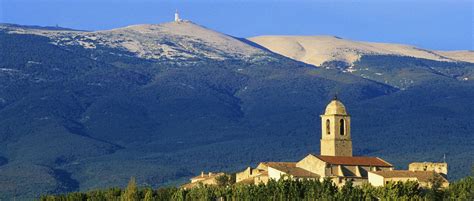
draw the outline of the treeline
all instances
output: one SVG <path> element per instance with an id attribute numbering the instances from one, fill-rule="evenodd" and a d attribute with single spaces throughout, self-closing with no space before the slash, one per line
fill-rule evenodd
<path id="1" fill-rule="evenodd" d="M 245 200 L 352 200 L 474 200 L 474 177 L 467 177 L 451 184 L 448 188 L 444 189 L 440 188 L 436 185 L 428 189 L 421 188 L 417 182 L 404 182 L 390 183 L 382 187 L 374 187 L 368 184 L 360 186 L 355 186 L 350 182 L 340 188 L 336 187 L 331 181 L 327 180 L 323 181 L 304 180 L 300 181 L 290 180 L 269 181 L 268 185 L 248 185 L 238 184 L 227 186 L 206 186 L 202 185 L 191 189 L 185 189 L 173 187 L 169 187 L 156 189 L 146 188 L 138 188 L 133 177 L 125 189 L 116 188 L 112 188 L 105 190 L 97 190 L 86 192 L 77 192 L 60 195 L 45 195 L 40 198 L 41 201 L 80 201 L 105 200 L 130 201 L 141 200 L 150 201 L 187 200 L 220 200 L 224 201 Z"/>

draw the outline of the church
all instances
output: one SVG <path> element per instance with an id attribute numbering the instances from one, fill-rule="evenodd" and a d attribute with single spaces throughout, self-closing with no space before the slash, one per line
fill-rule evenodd
<path id="1" fill-rule="evenodd" d="M 343 185 L 346 181 L 350 180 L 355 184 L 368 181 L 368 171 L 384 171 L 393 170 L 393 165 L 378 157 L 353 156 L 351 134 L 351 118 L 342 102 L 335 97 L 327 106 L 323 115 L 321 115 L 321 154 L 309 154 L 304 158 L 297 162 L 265 162 L 261 163 L 254 169 L 248 168 L 243 172 L 237 173 L 236 178 L 236 182 L 258 183 L 261 181 L 259 180 L 252 182 L 252 178 L 260 174 L 264 174 L 268 175 L 268 179 L 278 180 L 284 176 L 296 179 L 320 179 L 329 178 L 337 185 Z"/>
<path id="2" fill-rule="evenodd" d="M 442 177 L 442 185 L 447 187 L 448 183 L 446 178 L 447 172 L 447 163 L 411 163 L 408 170 L 394 170 L 394 166 L 390 163 L 378 157 L 358 156 L 353 156 L 353 152 L 351 134 L 351 118 L 342 102 L 335 97 L 327 106 L 321 118 L 321 125 L 320 154 L 315 154 L 311 153 L 299 161 L 293 162 L 260 162 L 256 168 L 248 167 L 244 171 L 236 173 L 236 183 L 255 184 L 263 183 L 266 184 L 269 180 L 290 179 L 311 179 L 320 180 L 329 179 L 334 182 L 337 186 L 341 186 L 350 181 L 355 185 L 360 185 L 364 183 L 369 183 L 375 186 L 381 186 L 386 184 L 391 181 L 418 181 L 421 186 L 429 187 L 429 181 L 434 175 Z M 187 186 L 188 187 L 196 183 L 191 181 Z M 212 185 L 212 180 L 205 182 Z"/>

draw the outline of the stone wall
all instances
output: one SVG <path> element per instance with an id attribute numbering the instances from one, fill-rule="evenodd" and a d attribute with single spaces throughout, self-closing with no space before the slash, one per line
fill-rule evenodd
<path id="1" fill-rule="evenodd" d="M 447 175 L 448 171 L 448 167 L 447 163 L 443 163 L 425 162 L 414 162 L 409 164 L 409 170 L 412 171 L 434 171 L 441 174 Z"/>
<path id="2" fill-rule="evenodd" d="M 326 164 L 325 162 L 310 154 L 301 160 L 296 164 L 296 167 L 298 167 L 308 171 L 319 175 L 323 178 L 324 177 L 329 176 L 329 172 L 326 169 Z"/>

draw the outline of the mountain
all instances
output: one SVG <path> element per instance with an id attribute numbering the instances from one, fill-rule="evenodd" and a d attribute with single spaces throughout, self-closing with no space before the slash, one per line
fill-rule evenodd
<path id="1" fill-rule="evenodd" d="M 153 24 L 135 25 L 111 30 L 91 32 L 81 31 L 75 31 L 38 28 L 25 29 L 23 26 L 14 26 L 12 25 L 3 27 L 10 33 L 33 34 L 47 37 L 51 39 L 53 44 L 63 47 L 78 46 L 87 49 L 92 49 L 111 48 L 120 50 L 125 52 L 119 53 L 115 53 L 121 56 L 134 56 L 145 59 L 149 59 L 157 61 L 197 61 L 201 59 L 211 59 L 215 60 L 234 59 L 250 60 L 266 56 L 268 52 L 254 47 L 230 36 L 216 32 L 190 22 L 172 22 L 161 24 Z"/>
<path id="2" fill-rule="evenodd" d="M 474 99 L 473 80 L 457 79 L 473 69 L 470 63 L 455 62 L 386 55 L 363 55 L 356 65 L 371 68 L 393 69 L 394 80 L 405 77 L 419 81 L 404 88 L 393 82 L 385 82 L 348 72 L 346 66 L 328 62 L 326 68 L 320 68 L 274 53 L 251 41 L 226 35 L 189 22 L 173 22 L 156 25 L 136 25 L 118 29 L 95 32 L 3 24 L 0 28 L 0 198 L 33 198 L 45 193 L 58 193 L 126 185 L 131 176 L 135 176 L 140 185 L 154 187 L 179 184 L 201 171 L 237 171 L 261 161 L 290 161 L 299 159 L 309 152 L 318 152 L 320 131 L 319 115 L 336 92 L 346 105 L 353 121 L 354 154 L 379 156 L 402 168 L 412 161 L 437 161 L 446 153 L 450 169 L 450 180 L 467 175 L 474 159 L 472 153 L 474 108 L 471 103 Z M 447 73 L 436 75 L 430 68 Z M 457 76 L 462 70 L 467 72 Z M 456 64 L 456 70 L 450 64 Z"/>
<path id="3" fill-rule="evenodd" d="M 354 41 L 334 36 L 257 36 L 248 39 L 272 51 L 299 61 L 318 66 L 322 65 L 324 62 L 337 61 L 341 61 L 352 64 L 365 55 L 387 55 L 404 56 L 439 61 L 460 62 L 474 62 L 474 53 L 471 51 L 438 51 L 428 50 L 408 45 Z"/>
<path id="4" fill-rule="evenodd" d="M 474 53 L 471 51 L 439 51 L 429 50 L 407 45 L 353 41 L 331 36 L 261 36 L 248 39 L 274 52 L 293 59 L 317 66 L 336 69 L 389 85 L 402 89 L 423 83 L 428 80 L 437 79 L 452 78 L 460 80 L 470 80 L 474 79 L 474 73 L 473 69 Z"/>

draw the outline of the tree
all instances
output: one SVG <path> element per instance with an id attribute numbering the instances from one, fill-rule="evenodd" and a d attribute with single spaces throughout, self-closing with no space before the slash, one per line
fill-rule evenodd
<path id="1" fill-rule="evenodd" d="M 443 178 L 438 174 L 434 172 L 433 173 L 430 179 L 429 180 L 430 186 L 431 184 L 431 189 L 439 190 L 442 186 L 443 182 Z"/>
<path id="2" fill-rule="evenodd" d="M 146 190 L 145 188 L 145 192 L 144 201 L 152 201 L 153 199 L 153 191 L 151 189 L 147 188 Z"/>
<path id="3" fill-rule="evenodd" d="M 305 180 L 281 179 L 277 181 L 271 180 L 266 184 L 253 185 L 239 184 L 223 186 L 209 185 L 200 184 L 194 188 L 186 189 L 171 187 L 160 188 L 155 191 L 149 188 L 139 191 L 134 178 L 131 179 L 126 189 L 123 191 L 117 188 L 113 188 L 104 190 L 95 190 L 87 192 L 76 192 L 60 195 L 47 195 L 41 196 L 40 200 L 44 201 L 73 200 L 86 200 L 90 201 L 99 200 L 112 200 L 133 201 L 142 199 L 146 201 L 155 200 L 175 200 L 179 201 L 192 200 L 305 200 L 309 201 L 322 200 L 474 200 L 474 177 L 469 176 L 453 183 L 447 188 L 438 188 L 436 184 L 429 189 L 423 190 L 416 181 L 399 182 L 390 182 L 383 186 L 375 187 L 367 183 L 361 186 L 354 186 L 352 182 L 348 181 L 343 187 L 339 188 L 329 179 L 326 179 L 322 182 L 315 180 Z M 223 177 L 220 180 L 224 183 L 229 181 Z"/>
<path id="4" fill-rule="evenodd" d="M 160 201 L 165 201 L 172 200 L 173 196 L 175 193 L 180 191 L 181 190 L 175 187 L 169 187 L 167 188 L 161 188 L 157 189 L 156 193 L 155 200 Z"/>
<path id="5" fill-rule="evenodd" d="M 134 177 L 131 177 L 131 178 L 124 192 L 121 197 L 122 199 L 120 200 L 125 201 L 138 201 L 139 199 L 138 189 L 137 186 L 136 181 Z"/>
<path id="6" fill-rule="evenodd" d="M 467 177 L 451 184 L 444 195 L 445 200 L 474 200 L 474 177 Z"/>
<path id="7" fill-rule="evenodd" d="M 438 174 L 434 172 L 431 178 L 430 177 L 429 182 L 431 186 L 428 193 L 428 198 L 432 200 L 441 200 L 443 196 L 443 192 L 441 188 L 443 183 L 443 178 Z"/>
<path id="8" fill-rule="evenodd" d="M 230 178 L 227 174 L 223 174 L 225 175 L 217 176 L 215 179 L 217 183 L 217 186 L 221 187 L 225 187 L 232 184 L 231 181 L 231 176 Z"/>

